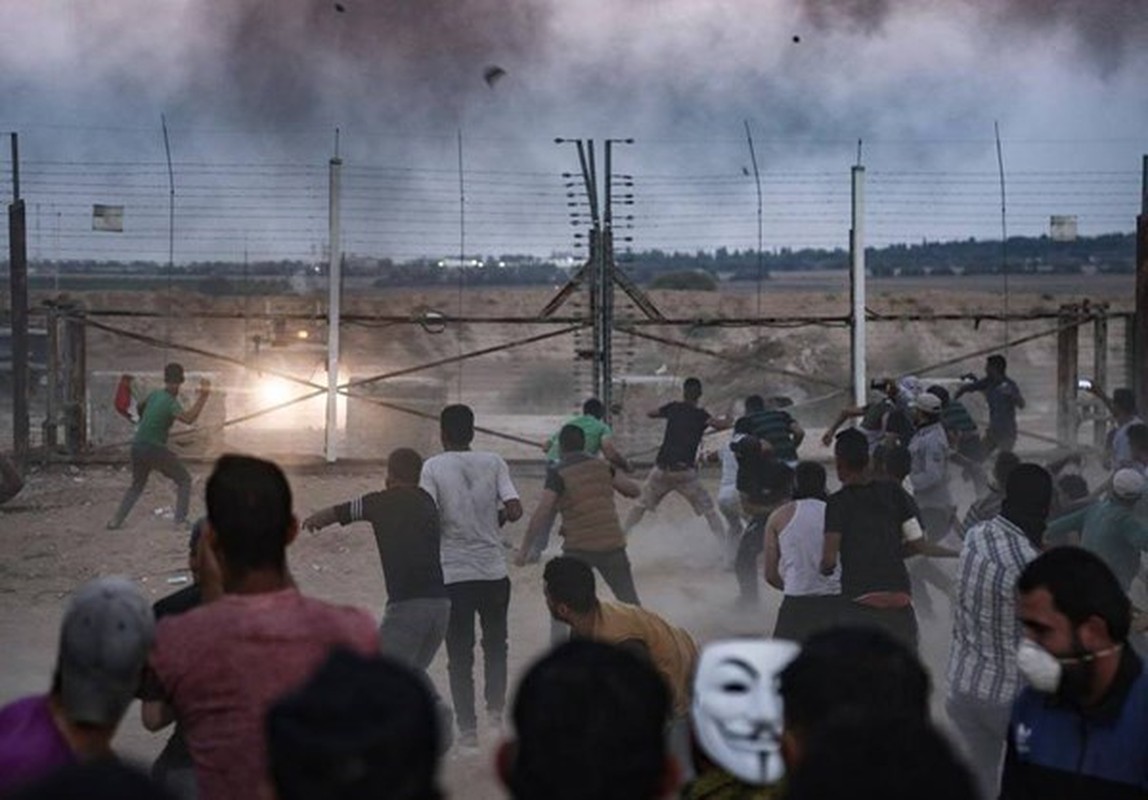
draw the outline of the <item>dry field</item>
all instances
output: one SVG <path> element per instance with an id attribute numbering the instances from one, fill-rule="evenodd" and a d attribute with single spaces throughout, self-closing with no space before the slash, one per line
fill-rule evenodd
<path id="1" fill-rule="evenodd" d="M 179 587 L 168 580 L 184 575 L 186 534 L 155 512 L 171 508 L 170 485 L 156 477 L 123 531 L 103 530 L 128 480 L 121 451 L 102 451 L 100 463 L 35 469 L 23 494 L 0 511 L 0 703 L 48 688 L 57 629 L 68 593 L 82 581 L 100 574 L 132 575 L 155 600 Z M 633 534 L 630 550 L 642 599 L 704 641 L 731 634 L 761 634 L 771 630 L 779 596 L 766 588 L 758 614 L 734 613 L 734 576 L 721 570 L 709 532 L 681 500 L 671 499 Z M 584 372 L 576 367 L 569 337 L 475 359 L 460 372 L 453 366 L 431 372 L 456 396 L 477 407 L 480 423 L 534 438 L 548 430 L 578 401 Z M 288 461 L 299 514 L 372 489 L 383 479 L 377 463 L 347 462 L 329 468 L 317 462 L 319 435 L 291 422 L 256 430 L 236 429 L 219 446 L 259 452 Z M 292 571 L 303 591 L 331 601 L 360 605 L 381 614 L 385 597 L 372 539 L 365 528 L 302 535 L 289 554 Z M 751 329 L 693 329 L 657 332 L 772 366 L 843 382 L 847 374 L 847 335 L 843 330 L 817 328 L 770 330 L 759 338 Z M 709 384 L 706 402 L 714 412 L 730 410 L 735 399 L 750 391 L 787 392 L 800 402 L 826 390 L 752 367 L 619 337 L 619 369 L 633 374 L 701 375 Z M 344 350 L 359 373 L 399 368 L 543 331 L 541 326 L 481 325 L 435 335 L 409 329 L 348 326 Z M 890 322 L 872 327 L 870 373 L 907 371 L 948 356 L 1001 342 L 1001 327 L 990 323 L 906 324 Z M 538 568 L 511 569 L 513 592 L 510 614 L 512 681 L 546 646 L 548 630 Z M 876 312 L 1000 310 L 1000 297 L 987 290 L 926 289 L 905 293 L 894 283 L 873 282 L 870 305 Z M 1021 427 L 1051 431 L 1053 340 L 1047 337 L 1012 351 L 1013 371 L 1031 399 Z M 243 358 L 245 325 L 174 317 L 124 326 Z M 1038 283 L 1015 290 L 1013 310 L 1055 309 L 1057 304 L 1086 296 L 1128 310 L 1131 279 L 1088 278 L 1077 291 L 1046 295 Z M 447 757 L 443 780 L 453 797 L 499 797 L 491 769 L 491 749 L 499 737 L 491 730 L 478 757 Z M 676 394 L 671 385 L 629 387 L 621 394 L 626 407 L 619 437 L 625 452 L 644 452 L 661 427 L 638 422 L 639 412 Z M 159 368 L 164 353 L 93 331 L 89 356 L 92 370 L 133 371 Z M 692 318 L 751 314 L 753 295 L 660 293 L 654 297 L 667 315 Z M 765 294 L 763 314 L 845 313 L 847 291 L 797 287 Z M 455 311 L 456 296 L 443 292 L 407 291 L 349 298 L 349 311 L 410 315 L 420 305 Z M 549 293 L 542 290 L 468 291 L 465 309 L 472 314 L 526 313 L 541 307 Z M 529 514 L 542 482 L 538 451 L 482 436 L 476 444 L 517 460 L 513 474 Z M 923 655 L 940 690 L 948 645 L 948 601 L 934 596 L 934 617 L 923 620 Z M 163 741 L 142 731 L 134 707 L 117 742 L 123 754 L 146 761 L 158 751 Z M 241 310 L 242 302 L 180 297 L 180 310 Z M 798 410 L 813 438 L 838 401 Z M 224 371 L 229 404 L 251 386 L 252 372 Z M 83 298 L 91 307 L 128 308 L 139 298 L 107 295 Z M 1114 325 L 1110 352 L 1111 374 L 1120 375 L 1123 330 Z M 199 495 L 209 462 L 193 464 L 197 487 L 193 513 L 203 508 Z M 1013 337 L 1055 327 L 1046 321 L 1012 325 Z M 275 309 L 313 309 L 314 301 L 277 298 Z M 981 364 L 979 357 L 937 374 L 954 377 Z M 207 358 L 181 356 L 191 370 L 215 367 Z M 446 691 L 443 653 L 432 668 L 436 683 Z M 1082 335 L 1081 366 L 1091 364 L 1090 335 Z M 523 521 L 506 530 L 515 543 L 525 530 Z M 382 448 L 352 456 L 367 459 L 385 456 Z"/>

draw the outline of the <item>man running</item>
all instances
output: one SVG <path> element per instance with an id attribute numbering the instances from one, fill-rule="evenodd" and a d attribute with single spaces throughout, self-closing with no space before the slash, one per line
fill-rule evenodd
<path id="1" fill-rule="evenodd" d="M 692 377 L 683 382 L 683 400 L 668 403 L 646 415 L 652 419 L 666 419 L 666 426 L 662 443 L 656 458 L 655 465 L 644 486 L 639 504 L 628 515 L 624 528 L 627 533 L 635 527 L 647 511 L 654 511 L 667 494 L 675 491 L 687 500 L 697 515 L 704 516 L 712 531 L 721 543 L 725 535 L 723 524 L 712 499 L 701 483 L 696 470 L 697 451 L 703 435 L 707 429 L 721 430 L 730 427 L 727 420 L 711 416 L 699 403 L 702 393 L 702 384 L 698 378 Z"/>
<path id="2" fill-rule="evenodd" d="M 1026 404 L 1018 386 L 1007 374 L 1007 362 L 1004 356 L 995 353 L 986 359 L 984 378 L 966 383 L 959 387 L 953 399 L 958 400 L 965 394 L 971 392 L 983 392 L 989 411 L 989 422 L 983 441 L 983 453 L 986 457 L 997 449 L 1010 451 L 1014 449 L 1017 437 L 1016 411 L 1024 408 Z"/>
<path id="3" fill-rule="evenodd" d="M 145 398 L 141 416 L 131 448 L 132 481 L 107 529 L 115 530 L 121 527 L 145 488 L 151 471 L 156 469 L 174 482 L 178 491 L 174 516 L 175 525 L 182 528 L 186 523 L 190 500 L 191 476 L 178 457 L 167 445 L 169 431 L 176 420 L 190 425 L 195 423 L 203 409 L 210 394 L 210 381 L 201 378 L 197 395 L 192 407 L 185 411 L 179 401 L 179 393 L 184 380 L 184 367 L 174 362 L 165 366 L 164 373 L 164 388 L 153 391 Z"/>

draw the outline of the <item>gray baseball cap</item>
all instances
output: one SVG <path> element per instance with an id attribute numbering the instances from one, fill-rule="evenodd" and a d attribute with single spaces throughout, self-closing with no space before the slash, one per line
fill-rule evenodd
<path id="1" fill-rule="evenodd" d="M 154 637 L 154 617 L 150 606 L 134 583 L 125 578 L 105 577 L 88 582 L 73 595 L 62 624 L 57 668 L 61 703 L 66 714 L 72 721 L 113 727 L 119 722 L 138 691 L 142 674 Z"/>

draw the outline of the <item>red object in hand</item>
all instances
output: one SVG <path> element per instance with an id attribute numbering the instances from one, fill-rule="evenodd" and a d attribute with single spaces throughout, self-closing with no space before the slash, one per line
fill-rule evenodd
<path id="1" fill-rule="evenodd" d="M 131 422 L 135 421 L 131 414 L 131 408 L 133 399 L 132 392 L 132 376 L 125 374 L 120 377 L 115 393 L 114 404 L 116 412 Z"/>

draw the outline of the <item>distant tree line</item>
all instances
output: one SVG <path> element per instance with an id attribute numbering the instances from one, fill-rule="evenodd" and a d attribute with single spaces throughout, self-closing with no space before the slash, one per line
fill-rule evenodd
<path id="1" fill-rule="evenodd" d="M 877 276 L 905 276 L 1000 273 L 1006 254 L 1010 273 L 1052 272 L 1071 275 L 1084 272 L 1129 273 L 1135 270 L 1135 237 L 1131 234 L 1110 234 L 1060 242 L 1047 237 L 1010 237 L 1004 249 L 999 240 L 928 241 L 866 249 L 868 271 Z M 208 261 L 176 266 L 170 277 L 164 264 L 148 261 L 32 261 L 30 282 L 33 288 L 45 288 L 58 279 L 62 288 L 154 288 L 171 277 L 183 286 L 211 295 L 264 294 L 278 292 L 299 279 L 323 281 L 326 264 L 297 260 L 271 260 L 246 263 Z M 570 259 L 512 255 L 472 259 L 464 266 L 425 258 L 398 262 L 391 259 L 348 255 L 344 263 L 344 275 L 369 279 L 374 287 L 451 285 L 456 286 L 551 285 L 562 283 L 570 276 Z M 715 281 L 753 281 L 776 272 L 848 269 L 850 255 L 843 249 L 778 249 L 758 254 L 756 250 L 733 250 L 722 247 L 714 251 L 670 252 L 654 249 L 619 255 L 619 264 L 637 283 L 652 284 L 661 276 L 676 274 L 670 283 L 681 284 L 681 274 L 700 273 Z"/>

